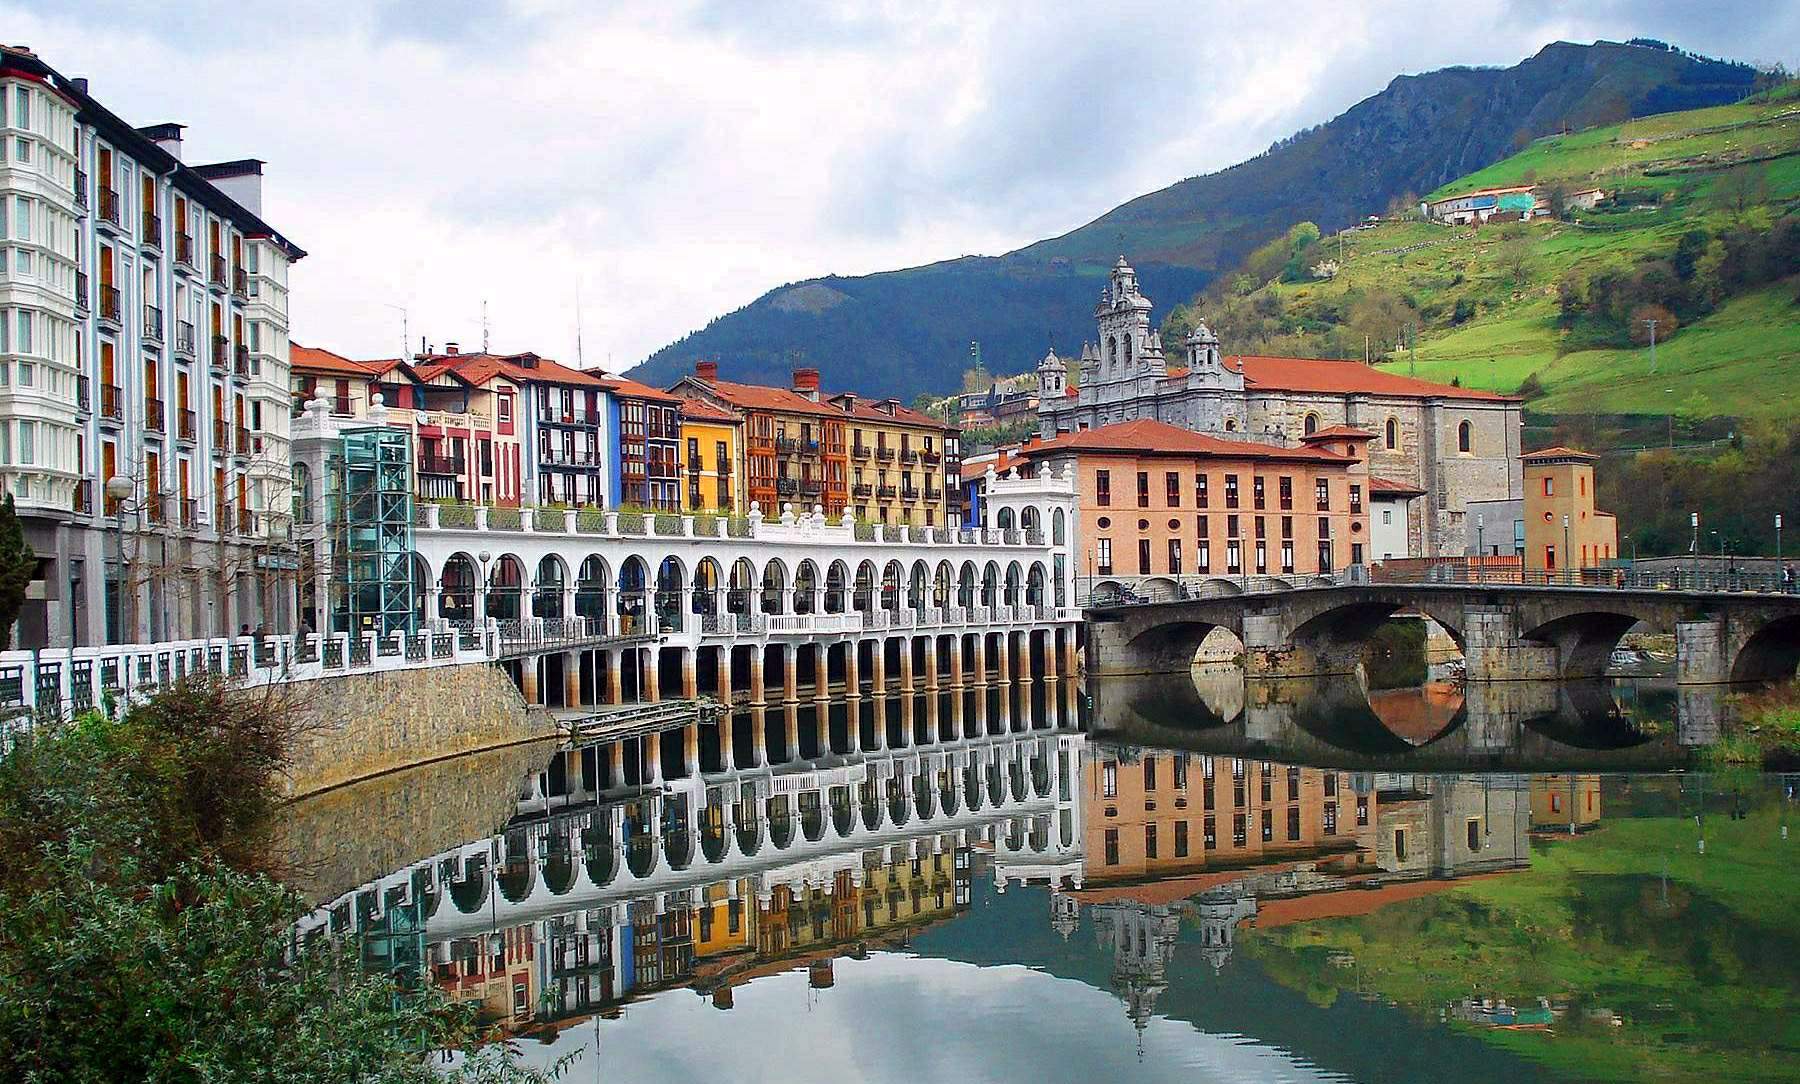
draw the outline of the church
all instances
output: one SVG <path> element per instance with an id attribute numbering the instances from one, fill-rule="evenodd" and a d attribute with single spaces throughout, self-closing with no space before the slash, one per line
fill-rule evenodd
<path id="1" fill-rule="evenodd" d="M 1141 291 L 1134 271 L 1121 255 L 1096 308 L 1099 341 L 1085 344 L 1075 363 L 1051 353 L 1038 365 L 1040 434 L 1043 438 L 1139 419 L 1152 419 L 1231 439 L 1291 448 L 1319 430 L 1346 425 L 1370 433 L 1370 474 L 1421 492 L 1408 518 L 1408 553 L 1419 557 L 1462 554 L 1467 502 L 1516 499 L 1522 495 L 1521 401 L 1515 397 L 1410 378 L 1355 361 L 1222 355 L 1217 337 L 1202 321 L 1186 338 L 1178 363 L 1171 363 L 1151 319 L 1152 303 Z"/>

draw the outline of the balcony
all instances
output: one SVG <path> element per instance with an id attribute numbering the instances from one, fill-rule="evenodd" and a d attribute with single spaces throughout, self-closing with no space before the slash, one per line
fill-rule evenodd
<path id="1" fill-rule="evenodd" d="M 163 341 L 163 328 L 162 313 L 159 307 L 147 304 L 144 309 L 143 320 L 143 334 L 144 338 L 158 342 Z"/>
<path id="2" fill-rule="evenodd" d="M 431 454 L 426 454 L 419 457 L 418 470 L 420 474 L 461 477 L 465 472 L 466 462 L 464 458 Z"/>
<path id="3" fill-rule="evenodd" d="M 799 491 L 802 496 L 811 497 L 818 497 L 822 491 L 822 481 L 815 479 L 804 479 L 799 484 Z"/>
<path id="4" fill-rule="evenodd" d="M 179 511 L 180 525 L 185 528 L 192 529 L 197 526 L 197 500 L 189 498 L 176 501 Z"/>
<path id="5" fill-rule="evenodd" d="M 934 467 L 940 463 L 941 457 L 938 453 L 930 451 L 924 451 L 920 453 L 920 460 L 924 465 Z"/>
<path id="6" fill-rule="evenodd" d="M 177 354 L 192 359 L 196 354 L 197 332 L 194 324 L 189 321 L 183 320 L 176 323 L 176 338 L 174 348 Z"/>
<path id="7" fill-rule="evenodd" d="M 141 231 L 141 242 L 144 246 L 160 248 L 161 244 L 162 226 L 160 216 L 150 211 L 146 211 L 142 214 Z"/>
<path id="8" fill-rule="evenodd" d="M 248 299 L 249 293 L 249 279 L 247 271 L 241 267 L 233 270 L 232 277 L 231 292 L 234 297 L 240 300 Z"/>
<path id="9" fill-rule="evenodd" d="M 795 495 L 798 491 L 798 482 L 793 479 L 778 479 L 776 483 L 776 490 L 778 494 L 782 496 L 790 496 Z"/>
<path id="10" fill-rule="evenodd" d="M 116 421 L 122 420 L 122 389 L 117 384 L 102 384 L 101 389 L 101 416 L 105 419 Z"/>
<path id="11" fill-rule="evenodd" d="M 212 442 L 215 453 L 223 452 L 228 449 L 230 432 L 230 427 L 225 418 L 215 416 L 212 420 Z"/>
<path id="12" fill-rule="evenodd" d="M 851 488 L 851 492 L 852 496 L 865 498 L 872 495 L 873 487 L 868 484 L 862 483 L 856 483 Z"/>
<path id="13" fill-rule="evenodd" d="M 217 375 L 224 375 L 228 367 L 229 347 L 228 338 L 222 334 L 214 334 L 212 338 L 210 363 L 212 368 Z"/>
<path id="14" fill-rule="evenodd" d="M 233 370 L 236 376 L 242 379 L 248 379 L 251 374 L 250 363 L 250 351 L 247 344 L 239 344 L 234 347 L 233 356 Z"/>
<path id="15" fill-rule="evenodd" d="M 798 452 L 800 443 L 796 438 L 782 436 L 775 439 L 775 446 L 778 453 L 783 454 L 792 454 Z"/>
<path id="16" fill-rule="evenodd" d="M 351 398 L 347 396 L 333 397 L 331 408 L 331 414 L 342 417 L 349 417 L 353 415 L 353 406 Z"/>
<path id="17" fill-rule="evenodd" d="M 918 462 L 918 453 L 910 449 L 901 449 L 899 461 L 904 465 L 916 465 Z"/>
<path id="18" fill-rule="evenodd" d="M 228 262 L 222 254 L 214 254 L 210 257 L 209 266 L 209 281 L 211 285 L 222 288 L 226 286 L 228 279 Z"/>
<path id="19" fill-rule="evenodd" d="M 867 460 L 871 454 L 871 449 L 867 446 L 859 443 L 852 446 L 851 454 L 854 459 L 861 460 Z"/>
<path id="20" fill-rule="evenodd" d="M 93 488 L 91 479 L 77 479 L 73 493 L 72 510 L 79 514 L 90 514 L 92 510 L 92 496 Z"/>
<path id="21" fill-rule="evenodd" d="M 89 206 L 88 185 L 89 176 L 85 170 L 76 169 L 74 177 L 74 198 L 76 206 L 84 209 Z"/>
<path id="22" fill-rule="evenodd" d="M 690 457 L 686 462 L 686 469 L 691 474 L 699 474 L 704 473 L 704 465 L 702 459 L 695 457 Z"/>
<path id="23" fill-rule="evenodd" d="M 194 410 L 185 408 L 177 411 L 178 421 L 178 436 L 181 440 L 191 442 L 196 439 L 197 415 Z"/>
<path id="24" fill-rule="evenodd" d="M 240 534 L 248 536 L 255 534 L 255 514 L 253 510 L 245 507 L 236 508 L 237 529 Z"/>
<path id="25" fill-rule="evenodd" d="M 184 233 L 178 233 L 175 239 L 176 261 L 190 268 L 196 268 L 194 256 L 194 240 L 192 236 Z"/>
<path id="26" fill-rule="evenodd" d="M 99 319 L 116 325 L 120 322 L 121 294 L 119 288 L 104 284 L 100 285 L 99 298 Z"/>
<path id="27" fill-rule="evenodd" d="M 120 205 L 119 193 L 114 189 L 102 186 L 98 192 L 98 217 L 101 223 L 110 225 L 116 228 L 121 228 Z"/>
<path id="28" fill-rule="evenodd" d="M 253 450 L 252 440 L 250 431 L 246 426 L 238 425 L 235 430 L 234 454 L 240 457 L 249 456 Z"/>
<path id="29" fill-rule="evenodd" d="M 919 494 L 919 490 L 914 487 L 909 486 L 901 488 L 900 495 L 903 500 L 910 501 L 918 500 Z"/>
<path id="30" fill-rule="evenodd" d="M 89 277 L 86 272 L 77 270 L 75 274 L 75 306 L 78 314 L 89 312 L 91 302 L 91 293 Z"/>
<path id="31" fill-rule="evenodd" d="M 893 449 L 884 447 L 878 447 L 875 452 L 875 458 L 877 462 L 884 463 L 890 463 L 894 461 L 895 457 L 895 453 Z"/>
<path id="32" fill-rule="evenodd" d="M 940 489 L 927 486 L 924 492 L 925 499 L 929 502 L 936 502 L 942 499 L 943 491 Z"/>
<path id="33" fill-rule="evenodd" d="M 893 499 L 897 494 L 897 486 L 883 484 L 878 486 L 876 493 L 878 499 Z"/>
<path id="34" fill-rule="evenodd" d="M 165 497 L 154 491 L 147 493 L 143 510 L 146 520 L 153 525 L 159 525 L 166 521 L 167 515 Z M 106 499 L 106 515 L 117 515 L 120 511 L 119 501 L 109 496 Z"/>
<path id="35" fill-rule="evenodd" d="M 77 375 L 77 407 L 80 412 L 87 412 L 91 410 L 91 379 L 85 375 Z"/>
<path id="36" fill-rule="evenodd" d="M 148 431 L 161 434 L 165 431 L 165 405 L 159 398 L 146 398 L 145 407 L 145 426 Z"/>

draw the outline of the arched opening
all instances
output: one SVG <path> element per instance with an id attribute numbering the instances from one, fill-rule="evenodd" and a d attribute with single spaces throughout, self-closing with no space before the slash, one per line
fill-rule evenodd
<path id="1" fill-rule="evenodd" d="M 964 608 L 973 607 L 976 603 L 976 575 L 975 566 L 971 563 L 965 563 L 962 567 L 958 584 L 957 605 Z"/>
<path id="2" fill-rule="evenodd" d="M 1042 563 L 1033 563 L 1027 577 L 1025 599 L 1026 605 L 1033 607 L 1042 607 L 1046 604 L 1045 591 L 1045 571 Z"/>
<path id="3" fill-rule="evenodd" d="M 761 581 L 761 602 L 762 612 L 766 614 L 784 614 L 784 602 L 786 591 L 786 569 L 780 560 L 771 560 L 764 565 Z"/>
<path id="4" fill-rule="evenodd" d="M 923 612 L 928 594 L 928 575 L 925 561 L 914 562 L 909 589 L 908 606 L 916 612 Z"/>
<path id="5" fill-rule="evenodd" d="M 1390 416 L 1385 422 L 1384 431 L 1384 445 L 1386 450 L 1397 450 L 1399 446 L 1399 427 L 1397 419 Z"/>
<path id="6" fill-rule="evenodd" d="M 516 621 L 521 617 L 523 601 L 524 581 L 524 570 L 521 560 L 512 554 L 503 554 L 496 562 L 490 577 L 487 601 L 487 614 L 490 619 L 505 621 Z"/>
<path id="7" fill-rule="evenodd" d="M 1052 518 L 1052 544 L 1059 547 L 1066 545 L 1066 517 L 1063 509 L 1058 508 L 1053 511 Z"/>
<path id="8" fill-rule="evenodd" d="M 539 562 L 534 583 L 532 606 L 534 616 L 542 618 L 564 618 L 563 605 L 567 574 L 563 562 L 554 555 L 547 555 Z"/>
<path id="9" fill-rule="evenodd" d="M 309 524 L 313 522 L 314 495 L 312 471 L 304 461 L 293 465 L 291 473 L 292 479 L 292 516 L 295 524 Z"/>
<path id="10" fill-rule="evenodd" d="M 409 556 L 413 626 L 415 630 L 425 628 L 433 616 L 428 611 L 428 587 L 433 581 L 428 567 L 422 556 L 415 552 Z"/>
<path id="11" fill-rule="evenodd" d="M 648 570 L 641 556 L 632 555 L 621 565 L 618 582 L 618 598 L 619 628 L 621 635 L 641 634 L 645 629 L 646 597 Z"/>
<path id="12" fill-rule="evenodd" d="M 902 567 L 898 561 L 890 561 L 884 568 L 881 585 L 880 609 L 892 611 L 899 609 Z"/>
<path id="13" fill-rule="evenodd" d="M 984 567 L 981 588 L 980 605 L 987 607 L 992 607 L 998 604 L 998 598 L 1000 579 L 999 569 L 997 563 L 990 562 Z"/>
<path id="14" fill-rule="evenodd" d="M 934 574 L 932 593 L 932 605 L 940 609 L 950 605 L 954 581 L 954 573 L 950 564 L 945 561 L 939 563 Z"/>
<path id="15" fill-rule="evenodd" d="M 682 630 L 684 609 L 683 600 L 687 579 L 684 566 L 677 557 L 670 555 L 661 562 L 658 569 L 655 593 L 655 606 L 657 617 L 657 632 L 677 632 Z"/>
<path id="16" fill-rule="evenodd" d="M 1303 427 L 1303 431 L 1305 435 L 1313 435 L 1319 430 L 1319 416 L 1315 413 L 1309 412 L 1304 416 Z"/>
<path id="17" fill-rule="evenodd" d="M 733 614 L 749 614 L 751 605 L 751 597 L 756 585 L 756 577 L 754 567 L 748 558 L 738 558 L 733 565 L 727 595 L 727 610 Z"/>
<path id="18" fill-rule="evenodd" d="M 828 567 L 824 605 L 826 613 L 841 613 L 845 612 L 848 571 L 846 564 L 841 561 L 835 561 Z M 856 609 L 861 610 L 867 608 L 866 595 L 856 600 Z M 860 572 L 857 589 L 861 590 Z"/>
<path id="19" fill-rule="evenodd" d="M 1775 619 L 1765 625 L 1749 638 L 1733 662 L 1731 677 L 1733 682 L 1771 682 L 1793 678 L 1800 667 L 1800 616 Z"/>
<path id="20" fill-rule="evenodd" d="M 581 564 L 576 585 L 575 602 L 576 615 L 597 623 L 604 622 L 607 613 L 608 597 L 611 585 L 611 573 L 605 560 L 597 555 L 589 555 Z"/>
<path id="21" fill-rule="evenodd" d="M 439 616 L 450 623 L 457 625 L 474 622 L 476 616 L 477 574 L 474 562 L 466 553 L 455 553 L 447 560 L 440 578 Z"/>
<path id="22" fill-rule="evenodd" d="M 1021 594 L 1023 583 L 1023 570 L 1018 562 L 1011 562 L 1007 568 L 1005 576 L 1004 604 L 1008 606 L 1017 606 L 1022 602 Z"/>
<path id="23" fill-rule="evenodd" d="M 719 612 L 719 596 L 721 575 L 720 566 L 714 558 L 705 557 L 696 565 L 690 604 L 692 613 L 711 617 Z"/>
<path id="24" fill-rule="evenodd" d="M 1013 509 L 1009 507 L 1002 507 L 997 511 L 995 526 L 1002 530 L 1011 530 L 1014 526 L 1014 516 Z"/>
<path id="25" fill-rule="evenodd" d="M 503 840 L 503 862 L 497 877 L 500 892 L 503 898 L 512 903 L 519 903 L 528 897 L 535 881 L 535 858 L 526 830 L 516 829 L 505 833 Z"/>
<path id="26" fill-rule="evenodd" d="M 1565 678 L 1603 677 L 1609 667 L 1612 654 L 1621 639 L 1638 621 L 1634 615 L 1602 612 L 1589 612 L 1567 615 L 1527 631 L 1524 638 L 1554 645 L 1558 652 L 1559 676 Z"/>
<path id="27" fill-rule="evenodd" d="M 1472 453 L 1472 424 L 1465 420 L 1458 424 L 1458 452 L 1463 453 Z"/>
<path id="28" fill-rule="evenodd" d="M 799 565 L 795 575 L 793 591 L 793 614 L 813 614 L 816 610 L 816 599 L 818 588 L 818 576 L 816 565 L 810 560 L 803 560 Z"/>

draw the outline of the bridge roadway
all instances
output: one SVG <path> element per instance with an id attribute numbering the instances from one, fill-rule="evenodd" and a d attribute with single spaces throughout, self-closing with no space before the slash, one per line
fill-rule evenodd
<path id="1" fill-rule="evenodd" d="M 1467 682 L 1601 677 L 1620 638 L 1640 622 L 1652 630 L 1675 635 L 1678 681 L 1684 685 L 1760 681 L 1791 677 L 1800 666 L 1800 595 L 1749 591 L 1683 591 L 1636 587 L 1494 583 L 1337 583 L 1257 586 L 1243 593 L 1174 600 L 1088 606 L 1087 669 L 1096 676 L 1187 672 L 1201 640 L 1216 627 L 1230 630 L 1245 647 L 1245 671 L 1254 678 L 1297 677 L 1355 673 L 1369 636 L 1392 615 L 1409 612 L 1427 615 L 1445 629 L 1465 654 Z"/>

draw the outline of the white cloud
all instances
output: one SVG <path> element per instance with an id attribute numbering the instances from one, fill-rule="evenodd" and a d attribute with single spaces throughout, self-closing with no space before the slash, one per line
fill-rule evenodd
<path id="1" fill-rule="evenodd" d="M 10 41 L 28 44 L 63 73 L 89 75 L 95 96 L 135 123 L 187 122 L 190 162 L 252 155 L 267 160 L 264 216 L 312 253 L 294 274 L 295 337 L 355 354 L 393 353 L 400 340 L 398 305 L 407 309 L 415 340 L 479 342 L 481 301 L 487 300 L 497 346 L 573 358 L 575 291 L 583 295 L 585 361 L 621 367 L 779 283 L 822 273 L 862 273 L 970 253 L 997 253 L 1074 227 L 1130 196 L 1237 161 L 1296 128 L 1324 121 L 1400 73 L 1456 63 L 1512 64 L 1554 37 L 1657 35 L 1700 50 L 1764 58 L 1768 43 L 1800 40 L 1795 6 L 1592 3 L 1576 13 L 1536 0 L 1460 16 L 1456 33 L 1441 33 L 1432 4 L 1314 3 L 1291 6 L 1119 2 L 1094 5 L 877 4 L 854 7 L 634 2 L 596 12 L 574 2 L 387 4 L 346 14 L 335 5 L 201 3 L 143 10 L 125 3 L 69 3 L 53 10 L 0 5 Z"/>

